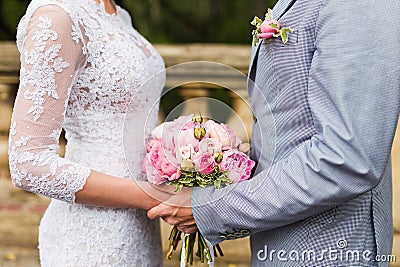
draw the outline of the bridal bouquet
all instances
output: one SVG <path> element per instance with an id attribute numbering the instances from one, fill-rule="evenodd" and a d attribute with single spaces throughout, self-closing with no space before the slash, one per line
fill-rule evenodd
<path id="1" fill-rule="evenodd" d="M 228 125 L 209 120 L 205 122 L 203 117 L 199 114 L 194 114 L 187 116 L 182 116 L 171 122 L 165 122 L 154 129 L 147 143 L 147 153 L 143 162 L 143 168 L 149 182 L 158 185 L 167 183 L 176 187 L 176 192 L 185 187 L 206 187 L 211 185 L 218 189 L 222 186 L 240 182 L 249 179 L 255 162 L 250 159 L 246 153 L 250 150 L 250 145 L 241 141 Z M 184 235 L 181 256 L 181 264 L 193 263 L 194 246 L 196 239 L 197 233 Z M 198 249 L 196 254 L 203 264 L 206 258 L 210 265 L 214 255 L 214 249 L 198 232 Z M 176 250 L 182 234 L 175 226 L 172 230 L 169 238 L 170 244 L 166 258 L 171 259 L 173 250 Z M 218 244 L 215 249 L 223 256 L 221 249 Z"/>

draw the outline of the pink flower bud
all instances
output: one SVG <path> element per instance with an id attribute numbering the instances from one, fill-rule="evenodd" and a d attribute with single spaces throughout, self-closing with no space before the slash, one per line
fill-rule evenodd
<path id="1" fill-rule="evenodd" d="M 277 20 L 273 19 L 268 19 L 270 20 L 265 20 L 261 25 L 261 33 L 256 35 L 260 38 L 266 39 L 271 38 L 280 30 L 280 24 Z M 275 25 L 275 27 L 272 26 Z"/>

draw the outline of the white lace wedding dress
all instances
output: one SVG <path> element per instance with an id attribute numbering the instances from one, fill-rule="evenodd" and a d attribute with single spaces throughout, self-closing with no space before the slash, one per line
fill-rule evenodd
<path id="1" fill-rule="evenodd" d="M 26 190 L 53 198 L 41 222 L 39 233 L 39 246 L 42 266 L 162 266 L 159 229 L 158 221 L 148 221 L 144 210 L 100 208 L 74 204 L 75 193 L 82 189 L 92 169 L 126 179 L 144 179 L 141 169 L 141 163 L 145 150 L 143 139 L 145 132 L 144 121 L 149 129 L 157 125 L 157 111 L 148 118 L 149 110 L 157 103 L 165 79 L 157 79 L 146 91 L 141 87 L 152 75 L 164 69 L 164 63 L 153 47 L 133 28 L 128 13 L 117 5 L 117 14 L 109 15 L 102 4 L 97 4 L 95 0 L 33 0 L 18 27 L 17 43 L 21 56 L 21 75 L 20 86 L 15 104 L 10 133 L 9 160 L 12 178 L 15 185 Z M 125 160 L 123 145 L 123 132 L 124 118 L 129 110 L 131 123 L 137 127 L 124 140 L 130 147 L 128 164 Z M 65 158 L 57 157 L 58 140 L 63 126 L 68 141 Z"/>

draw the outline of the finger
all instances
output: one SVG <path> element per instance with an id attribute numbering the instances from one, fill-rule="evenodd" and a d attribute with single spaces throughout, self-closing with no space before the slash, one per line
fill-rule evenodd
<path id="1" fill-rule="evenodd" d="M 175 223 L 176 227 L 177 225 L 178 230 L 181 229 L 183 230 L 181 231 L 187 233 L 194 232 L 197 228 L 197 227 L 196 223 L 194 219 L 190 219 L 192 220 L 183 221 L 185 222 Z"/>
<path id="2" fill-rule="evenodd" d="M 183 227 L 176 226 L 178 227 L 176 228 L 180 231 L 184 233 L 191 234 L 197 232 L 198 230 L 197 226 Z"/>
<path id="3" fill-rule="evenodd" d="M 187 219 L 185 218 L 178 217 L 171 215 L 167 216 L 162 217 L 164 221 L 171 225 L 182 225 L 189 226 L 194 224 L 192 223 L 186 223 L 187 221 Z"/>
<path id="4" fill-rule="evenodd" d="M 197 226 L 193 226 L 191 227 L 190 227 L 187 229 L 188 233 L 193 234 L 191 233 L 195 233 L 199 231 Z"/>
<path id="5" fill-rule="evenodd" d="M 171 217 L 163 217 L 163 220 L 167 223 L 173 226 L 178 225 L 180 223 L 179 220 L 175 219 L 177 218 Z"/>
<path id="6" fill-rule="evenodd" d="M 194 219 L 189 219 L 191 220 L 181 221 L 177 223 L 176 224 L 181 227 L 191 227 L 196 225 L 196 223 Z"/>
<path id="7" fill-rule="evenodd" d="M 160 203 L 160 204 L 156 206 L 149 210 L 148 210 L 147 214 L 148 218 L 152 220 L 157 218 L 164 217 L 168 214 L 165 214 L 166 209 L 166 205 L 164 203 Z"/>

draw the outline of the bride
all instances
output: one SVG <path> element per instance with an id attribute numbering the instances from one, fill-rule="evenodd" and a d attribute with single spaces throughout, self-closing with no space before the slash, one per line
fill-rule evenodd
<path id="1" fill-rule="evenodd" d="M 145 211 L 159 203 L 155 197 L 149 196 L 146 192 L 151 189 L 141 172 L 141 162 L 145 152 L 143 142 L 145 117 L 159 98 L 164 82 L 164 76 L 149 90 L 141 90 L 141 86 L 154 74 L 164 70 L 163 60 L 151 45 L 132 26 L 128 13 L 111 0 L 32 0 L 18 27 L 17 43 L 21 56 L 20 86 L 14 108 L 10 132 L 9 155 L 10 170 L 13 182 L 17 187 L 53 198 L 40 224 L 39 235 L 40 258 L 42 266 L 162 266 L 158 221 L 148 221 Z M 131 100 L 130 111 L 139 126 L 129 137 L 135 154 L 129 156 L 135 159 L 127 169 L 122 142 L 123 122 Z M 65 128 L 67 143 L 65 159 L 56 155 L 61 128 Z M 156 111 L 146 122 L 150 128 L 157 125 Z"/>

